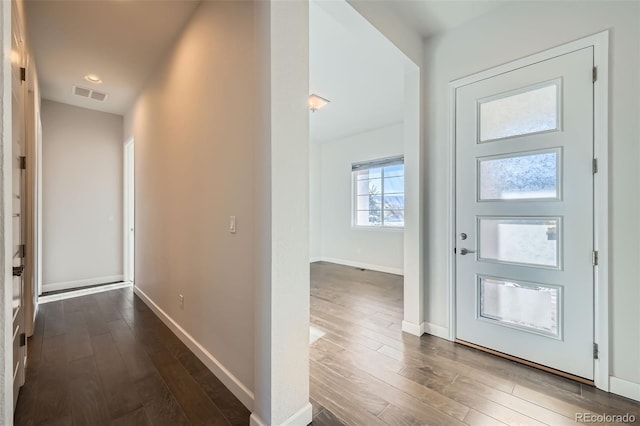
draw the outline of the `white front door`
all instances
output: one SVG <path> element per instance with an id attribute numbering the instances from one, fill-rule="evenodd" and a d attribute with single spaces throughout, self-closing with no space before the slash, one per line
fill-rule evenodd
<path id="1" fill-rule="evenodd" d="M 593 379 L 594 304 L 593 243 L 593 48 L 589 47 L 456 88 L 456 338 L 471 343 L 588 379 Z"/>

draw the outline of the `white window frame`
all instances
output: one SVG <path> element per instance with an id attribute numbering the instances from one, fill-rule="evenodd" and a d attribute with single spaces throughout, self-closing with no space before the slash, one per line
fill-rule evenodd
<path id="1" fill-rule="evenodd" d="M 384 224 L 384 205 L 382 205 L 382 221 L 381 225 L 360 225 L 357 221 L 357 212 L 358 214 L 357 203 L 358 192 L 357 183 L 357 171 L 375 168 L 382 168 L 381 179 L 381 194 L 384 199 L 384 167 L 396 163 L 400 161 L 403 167 L 403 180 L 406 177 L 404 159 L 404 154 L 398 156 L 383 158 L 352 164 L 351 179 L 352 186 L 351 207 L 351 224 L 353 229 L 365 230 L 404 231 L 405 224 L 404 220 L 402 226 L 390 226 Z M 407 189 L 403 187 L 403 195 L 404 197 Z M 403 211 L 405 211 L 406 204 L 403 204 Z"/>

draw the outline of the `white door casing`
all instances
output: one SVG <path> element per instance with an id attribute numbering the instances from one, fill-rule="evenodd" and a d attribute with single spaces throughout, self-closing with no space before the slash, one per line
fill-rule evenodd
<path id="1" fill-rule="evenodd" d="M 589 379 L 594 379 L 592 352 L 594 338 L 594 284 L 592 258 L 594 243 L 593 202 L 593 47 L 582 49 L 460 86 L 456 90 L 456 255 L 456 338 Z M 532 127 L 521 135 L 508 127 L 508 115 L 519 116 L 527 116 Z M 534 112 L 519 109 L 534 98 L 558 114 Z M 542 174 L 538 181 L 525 184 L 517 181 Z M 550 181 L 556 182 L 556 193 L 549 193 Z M 468 236 L 466 240 L 459 239 L 462 232 Z M 469 250 L 469 254 L 463 254 L 461 248 Z M 518 190 L 509 193 L 509 186 Z"/>
<path id="2" fill-rule="evenodd" d="M 24 255 L 23 250 L 25 227 L 24 219 L 25 205 L 25 177 L 24 163 L 22 159 L 25 154 L 25 129 L 24 111 L 26 92 L 26 79 L 23 71 L 25 54 L 24 40 L 16 1 L 12 1 L 11 33 L 12 51 L 11 69 L 12 77 L 11 91 L 12 95 L 12 236 L 12 251 L 14 274 L 12 282 L 13 290 L 12 306 L 13 310 L 13 403 L 15 408 L 20 387 L 24 384 L 25 378 L 26 356 L 26 346 L 24 297 Z"/>
<path id="3" fill-rule="evenodd" d="M 124 281 L 134 283 L 134 273 L 135 263 L 134 259 L 135 253 L 135 198 L 134 151 L 134 140 L 132 139 L 125 143 L 124 148 L 124 221 Z"/>

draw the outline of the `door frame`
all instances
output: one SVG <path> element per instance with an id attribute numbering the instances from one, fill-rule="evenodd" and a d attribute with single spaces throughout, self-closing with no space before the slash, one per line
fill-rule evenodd
<path id="1" fill-rule="evenodd" d="M 598 359 L 594 359 L 594 382 L 597 388 L 609 391 L 609 360 L 610 356 L 609 319 L 608 240 L 609 209 L 608 132 L 609 58 L 609 31 L 606 30 L 514 61 L 449 82 L 450 101 L 449 122 L 449 186 L 448 197 L 449 215 L 447 248 L 448 252 L 448 274 L 449 340 L 454 341 L 456 337 L 456 256 L 454 252 L 456 244 L 456 91 L 460 87 L 588 47 L 593 47 L 594 55 L 594 65 L 597 69 L 597 79 L 594 84 L 594 157 L 598 159 L 598 170 L 594 177 L 594 250 L 598 251 L 598 265 L 594 267 L 594 343 L 598 344 L 599 352 Z"/>
<path id="2" fill-rule="evenodd" d="M 130 250 L 131 246 L 135 247 L 135 147 L 134 137 L 130 137 L 124 144 L 123 149 L 123 208 L 123 223 L 124 227 L 123 240 L 124 245 L 123 250 L 123 269 L 124 281 L 134 283 L 135 265 L 135 250 Z M 134 228 L 134 235 L 128 230 L 132 227 Z"/>

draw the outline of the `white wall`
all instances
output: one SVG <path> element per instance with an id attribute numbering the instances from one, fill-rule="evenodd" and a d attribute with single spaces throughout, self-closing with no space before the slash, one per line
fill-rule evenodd
<path id="1" fill-rule="evenodd" d="M 41 112 L 42 126 L 43 219 L 43 291 L 58 290 L 60 285 L 68 287 L 122 280 L 123 266 L 122 218 L 123 184 L 122 116 L 95 111 L 50 101 L 44 99 Z"/>
<path id="2" fill-rule="evenodd" d="M 310 223 L 310 261 L 313 262 L 321 260 L 322 252 L 322 213 L 321 190 L 322 186 L 321 177 L 321 144 L 311 141 L 309 145 L 309 183 L 310 211 L 309 217 Z"/>
<path id="3" fill-rule="evenodd" d="M 252 169 L 257 133 L 252 121 L 256 111 L 253 100 L 256 83 L 255 59 L 253 52 L 252 4 L 248 2 L 203 2 L 166 58 L 151 77 L 138 99 L 127 123 L 131 122 L 135 144 L 135 209 L 136 215 L 135 286 L 201 345 L 247 389 L 253 389 L 253 340 L 254 260 L 252 254 L 255 204 L 253 190 L 254 178 Z M 229 233 L 229 218 L 236 215 L 237 233 Z M 179 307 L 179 294 L 184 295 L 184 310 Z"/>
<path id="4" fill-rule="evenodd" d="M 422 37 L 399 18 L 394 13 L 390 13 L 388 2 L 382 1 L 358 0 L 346 0 L 350 5 L 368 21 L 411 60 L 416 64 L 422 63 L 422 47 L 423 49 Z"/>
<path id="5" fill-rule="evenodd" d="M 322 260 L 399 274 L 403 274 L 403 231 L 395 229 L 365 229 L 352 227 L 352 188 L 351 167 L 353 163 L 401 155 L 404 153 L 403 123 L 390 126 L 327 142 L 313 142 L 312 155 L 311 176 L 311 190 L 312 210 L 319 209 L 319 218 L 312 213 L 311 219 L 313 226 L 318 227 L 311 232 L 311 247 L 320 255 L 312 256 L 312 260 Z"/>
<path id="6" fill-rule="evenodd" d="M 268 209 L 262 211 L 261 225 L 255 246 L 260 269 L 256 284 L 256 345 L 255 349 L 256 383 L 254 408 L 250 421 L 250 426 L 307 425 L 312 421 L 312 408 L 309 402 L 309 333 L 310 299 L 309 252 L 309 116 L 308 106 L 309 84 L 309 3 L 304 1 L 272 1 L 258 1 L 258 42 L 260 53 L 261 106 L 259 115 L 263 124 L 262 141 L 256 163 L 256 189 L 261 192 L 260 198 L 266 198 Z M 268 97 L 261 92 L 268 89 Z"/>
<path id="7" fill-rule="evenodd" d="M 202 2 L 163 62 L 159 64 L 125 120 L 125 139 L 135 137 L 136 233 L 135 290 L 248 408 L 253 409 L 252 424 L 281 425 L 290 417 L 292 424 L 307 424 L 312 412 L 308 400 L 308 336 L 309 330 L 308 217 L 308 90 L 308 9 L 304 2 Z M 229 233 L 229 216 L 237 217 L 236 234 Z M 179 294 L 184 295 L 184 310 L 179 307 Z"/>
<path id="8" fill-rule="evenodd" d="M 0 44 L 3 54 L 3 58 L 0 67 L 0 147 L 1 151 L 0 186 L 1 193 L 0 198 L 2 205 L 0 212 L 0 221 L 2 228 L 0 235 L 0 285 L 0 300 L 1 306 L 0 325 L 0 424 L 11 424 L 13 420 L 13 357 L 12 344 L 13 340 L 12 301 L 13 295 L 11 283 L 12 279 L 12 237 L 12 202 L 12 172 L 11 99 L 11 63 L 9 55 L 11 48 L 11 2 L 0 2 Z"/>
<path id="9" fill-rule="evenodd" d="M 612 374 L 628 383 L 640 383 L 640 337 L 637 326 L 640 322 L 640 291 L 638 286 L 640 238 L 640 194 L 637 189 L 640 182 L 639 161 L 640 75 L 639 64 L 640 42 L 640 4 L 636 2 L 585 2 L 578 5 L 574 2 L 514 2 L 489 13 L 459 28 L 425 42 L 425 93 L 426 103 L 425 126 L 425 188 L 426 192 L 425 275 L 427 288 L 425 295 L 426 321 L 436 326 L 448 328 L 447 295 L 447 250 L 449 215 L 448 209 L 449 155 L 448 149 L 449 81 L 610 28 L 610 152 L 610 264 L 612 351 Z"/>

